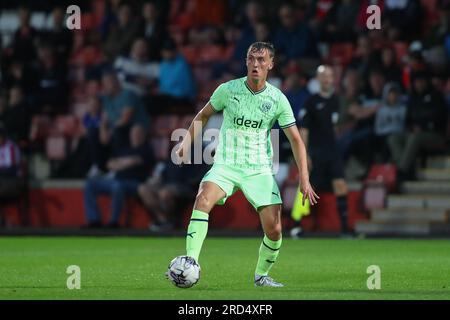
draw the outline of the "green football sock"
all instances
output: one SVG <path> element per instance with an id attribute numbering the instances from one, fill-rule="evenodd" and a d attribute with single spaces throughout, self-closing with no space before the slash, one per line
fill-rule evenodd
<path id="1" fill-rule="evenodd" d="M 207 234 L 208 228 L 208 224 L 209 214 L 197 210 L 193 210 L 190 222 L 187 233 L 186 240 L 186 247 L 187 255 L 194 258 L 198 262 L 199 255 L 202 247 L 203 242 Z"/>
<path id="2" fill-rule="evenodd" d="M 282 238 L 276 241 L 271 240 L 265 235 L 261 244 L 259 251 L 259 256 L 256 269 L 255 274 L 259 276 L 267 276 L 271 268 L 275 262 L 279 253 L 280 248 L 282 243 Z"/>

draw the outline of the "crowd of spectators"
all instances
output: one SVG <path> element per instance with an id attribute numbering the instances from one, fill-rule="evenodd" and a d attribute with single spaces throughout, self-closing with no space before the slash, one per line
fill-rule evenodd
<path id="1" fill-rule="evenodd" d="M 82 2 L 81 30 L 68 30 L 65 25 L 65 7 L 51 1 L 30 2 L 30 6 L 16 7 L 13 2 L 4 2 L 18 22 L 18 28 L 10 35 L 0 30 L 1 58 L 0 97 L 0 120 L 5 137 L 28 153 L 45 153 L 47 137 L 59 135 L 70 141 L 65 148 L 65 156 L 59 159 L 65 169 L 82 165 L 74 154 L 84 152 L 88 159 L 79 178 L 88 176 L 86 199 L 89 220 L 94 226 L 99 222 L 94 197 L 98 192 L 110 192 L 116 199 L 110 225 L 115 226 L 125 193 L 140 196 L 144 204 L 157 215 L 161 225 L 165 225 L 167 212 L 173 210 L 154 205 L 173 191 L 173 187 L 163 189 L 161 180 L 139 186 L 145 176 L 151 176 L 156 161 L 166 162 L 170 155 L 168 138 L 171 130 L 181 125 L 206 102 L 220 82 L 245 75 L 245 56 L 248 46 L 255 41 L 271 41 L 276 49 L 276 63 L 268 81 L 284 90 L 297 117 L 306 98 L 318 90 L 314 72 L 318 64 L 330 64 L 336 73 L 335 88 L 340 100 L 340 112 L 337 130 L 340 148 L 346 163 L 355 160 L 367 170 L 373 162 L 394 162 L 404 178 L 414 178 L 414 164 L 417 157 L 425 148 L 442 153 L 448 152 L 448 122 L 450 95 L 450 4 L 448 0 L 423 1 L 419 0 L 310 0 L 274 1 L 199 0 L 141 1 L 96 0 Z M 374 4 L 381 8 L 381 29 L 369 30 L 366 25 L 368 6 Z M 45 24 L 33 25 L 32 14 L 44 11 L 48 18 Z M 148 155 L 132 153 L 142 145 L 152 150 Z M 113 181 L 105 185 L 97 181 L 103 174 Z M 290 154 L 281 149 L 281 160 L 287 162 Z M 67 124 L 67 117 L 74 118 L 72 126 Z M 171 176 L 166 172 L 157 178 Z M 136 172 L 144 174 L 137 179 Z M 364 174 L 352 178 L 362 179 Z"/>

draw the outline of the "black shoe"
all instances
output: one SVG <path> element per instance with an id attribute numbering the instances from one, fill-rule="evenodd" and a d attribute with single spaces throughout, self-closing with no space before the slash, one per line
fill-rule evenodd
<path id="1" fill-rule="evenodd" d="M 109 222 L 105 227 L 105 228 L 110 229 L 118 229 L 120 227 L 119 224 L 120 223 L 114 222 Z"/>
<path id="2" fill-rule="evenodd" d="M 92 222 L 87 222 L 89 223 L 85 225 L 81 228 L 86 229 L 97 229 L 102 227 L 101 223 L 99 221 L 96 221 Z"/>

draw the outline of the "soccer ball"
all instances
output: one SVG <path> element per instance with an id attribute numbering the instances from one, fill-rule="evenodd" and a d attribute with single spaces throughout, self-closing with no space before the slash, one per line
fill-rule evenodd
<path id="1" fill-rule="evenodd" d="M 187 288 L 191 287 L 199 281 L 201 268 L 194 258 L 187 256 L 178 256 L 170 262 L 166 276 L 174 285 L 180 288 Z"/>

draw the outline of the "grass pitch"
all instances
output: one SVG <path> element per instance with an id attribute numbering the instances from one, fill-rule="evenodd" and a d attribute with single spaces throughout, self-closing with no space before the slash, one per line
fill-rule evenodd
<path id="1" fill-rule="evenodd" d="M 174 299 L 181 300 L 204 299 L 261 299 L 265 300 L 280 299 L 450 299 L 450 242 L 446 240 L 397 240 L 285 239 L 277 262 L 271 272 L 271 276 L 285 284 L 285 288 L 255 288 L 252 281 L 261 238 L 207 238 L 200 259 L 202 274 L 199 284 L 189 289 L 178 289 L 165 279 L 164 274 L 171 259 L 184 253 L 185 240 L 181 238 L 89 238 L 67 237 L 61 238 L 9 237 L 0 239 L 0 299 Z M 78 265 L 81 270 L 81 289 L 69 290 L 65 284 L 69 276 L 66 272 L 68 265 Z M 367 269 L 372 264 L 381 268 L 381 290 L 368 290 L 366 283 L 369 276 Z"/>

